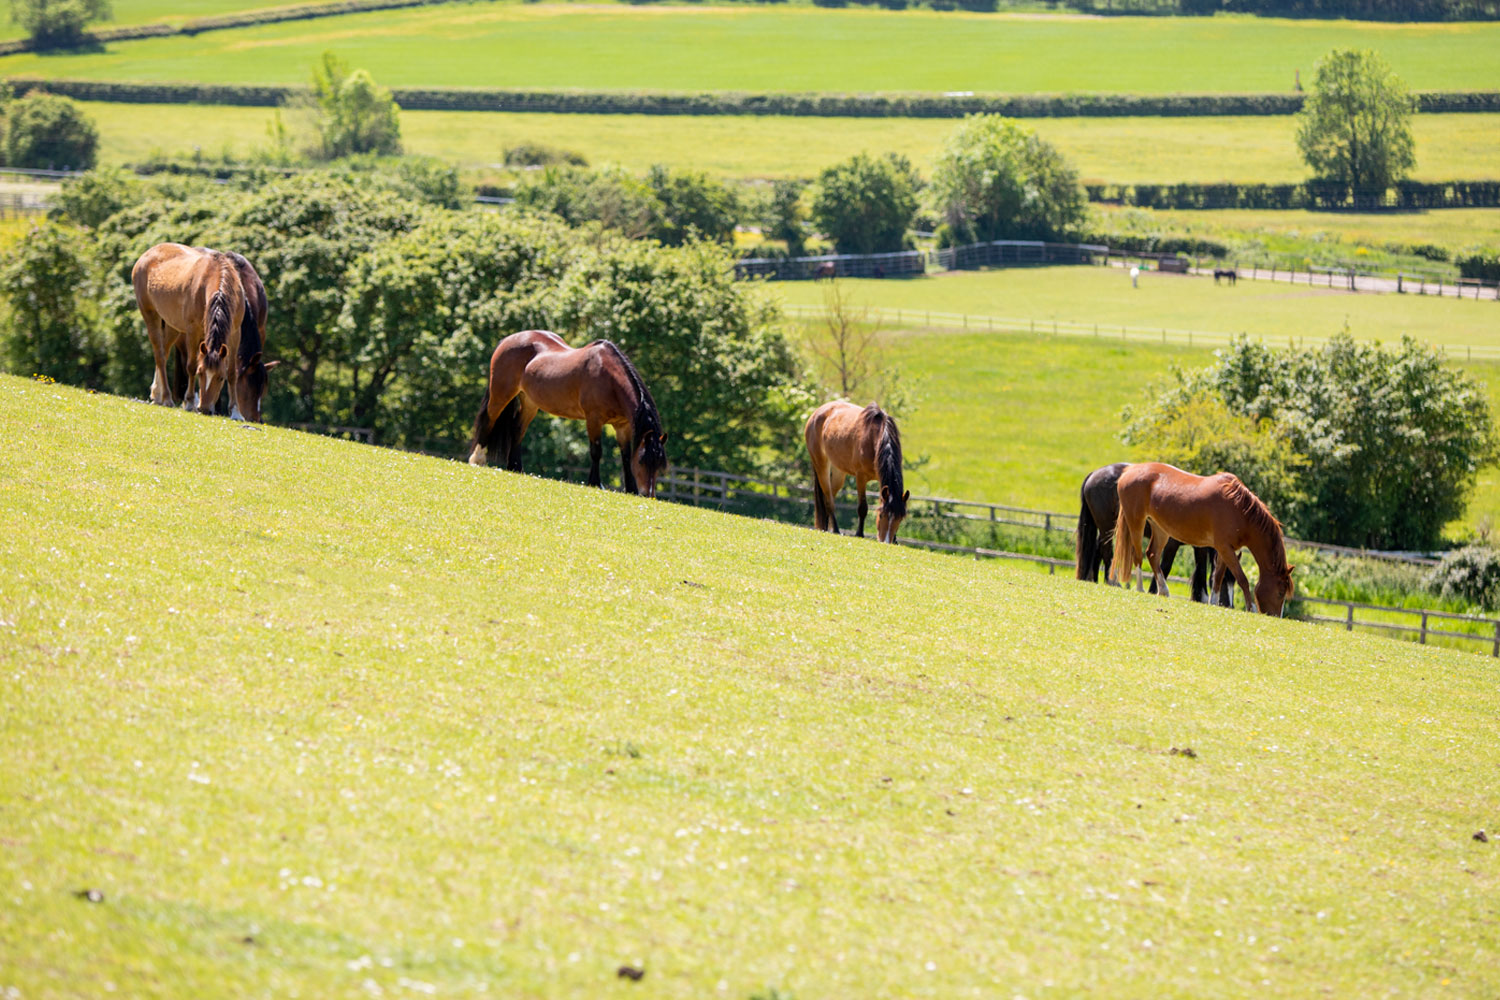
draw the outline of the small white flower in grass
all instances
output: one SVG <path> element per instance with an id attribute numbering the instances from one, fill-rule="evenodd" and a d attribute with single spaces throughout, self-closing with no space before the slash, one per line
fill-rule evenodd
<path id="1" fill-rule="evenodd" d="M 1150 939 L 1146 939 L 1142 941 L 1141 947 L 1145 949 L 1150 949 L 1154 947 L 1153 943 Z"/>
<path id="2" fill-rule="evenodd" d="M 927 961 L 924 966 L 925 971 L 932 972 L 936 971 L 937 967 L 935 962 L 931 961 Z"/>

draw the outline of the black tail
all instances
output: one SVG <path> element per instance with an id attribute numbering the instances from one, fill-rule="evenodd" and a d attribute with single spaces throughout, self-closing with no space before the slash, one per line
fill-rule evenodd
<path id="1" fill-rule="evenodd" d="M 1081 505 L 1076 535 L 1075 562 L 1077 579 L 1097 582 L 1099 529 L 1085 497 L 1081 489 L 1080 496 Z"/>
<path id="2" fill-rule="evenodd" d="M 475 420 L 473 435 L 468 449 L 471 455 L 475 447 L 484 447 L 488 455 L 493 455 L 502 433 L 501 425 L 504 419 L 504 414 L 494 422 L 490 421 L 488 414 L 490 398 L 488 385 L 484 392 Z M 509 461 L 508 447 L 505 454 L 499 457 L 502 463 Z"/>
<path id="3" fill-rule="evenodd" d="M 179 402 L 183 402 L 188 383 L 188 376 L 185 343 L 181 343 L 171 351 L 174 360 L 173 369 L 170 379 L 170 387 L 172 398 Z"/>
<path id="4" fill-rule="evenodd" d="M 821 530 L 827 530 L 838 534 L 838 530 L 831 503 L 825 493 L 825 488 L 816 470 L 814 470 L 814 476 L 815 526 L 821 525 Z"/>

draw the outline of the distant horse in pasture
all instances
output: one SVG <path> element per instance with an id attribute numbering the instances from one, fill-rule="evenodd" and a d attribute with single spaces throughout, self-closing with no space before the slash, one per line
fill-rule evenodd
<path id="1" fill-rule="evenodd" d="M 814 270 L 813 276 L 815 280 L 833 280 L 837 274 L 837 269 L 836 262 L 832 261 L 828 261 L 819 264 Z"/>
<path id="2" fill-rule="evenodd" d="M 1112 576 L 1127 588 L 1141 559 L 1142 536 L 1148 519 L 1155 527 L 1147 554 L 1161 594 L 1167 593 L 1160 559 L 1167 537 L 1181 539 L 1184 543 L 1215 548 L 1219 560 L 1211 586 L 1211 595 L 1217 595 L 1227 568 L 1246 595 L 1246 607 L 1279 617 L 1293 589 L 1292 566 L 1287 563 L 1281 525 L 1260 500 L 1231 472 L 1202 478 L 1160 462 L 1131 465 L 1121 473 L 1117 486 L 1120 508 L 1116 523 Z M 1259 584 L 1252 590 L 1239 560 L 1238 551 L 1248 547 L 1259 568 Z"/>
<path id="3" fill-rule="evenodd" d="M 855 535 L 863 537 L 867 510 L 867 485 L 873 480 L 880 484 L 880 505 L 877 512 L 877 540 L 896 544 L 898 527 L 906 515 L 909 492 L 903 488 L 902 452 L 899 432 L 894 418 L 873 404 L 864 408 L 843 400 L 826 403 L 812 413 L 805 425 L 805 438 L 812 466 L 816 529 L 838 533 L 834 501 L 847 476 L 853 477 L 858 499 L 858 524 Z"/>
<path id="4" fill-rule="evenodd" d="M 168 353 L 176 351 L 178 382 L 184 407 L 210 413 L 222 389 L 227 385 L 232 418 L 258 420 L 268 371 L 277 364 L 263 361 L 261 333 L 267 312 L 264 288 L 250 263 L 239 255 L 163 242 L 140 256 L 132 270 L 132 287 L 152 345 L 155 369 L 150 396 L 152 403 L 174 405 L 173 389 L 167 366 Z"/>
<path id="5" fill-rule="evenodd" d="M 1102 568 L 1107 574 L 1114 552 L 1114 527 L 1118 517 L 1119 506 L 1117 483 L 1128 464 L 1121 461 L 1093 471 L 1085 479 L 1080 491 L 1080 512 L 1076 536 L 1076 579 L 1097 582 Z M 1194 569 L 1191 581 L 1192 600 L 1202 603 L 1208 600 L 1208 578 L 1216 563 L 1214 549 L 1194 548 Z M 1166 574 L 1170 572 L 1182 543 L 1175 538 L 1169 540 L 1161 554 Z M 1232 582 L 1226 580 L 1220 593 L 1219 603 L 1232 607 Z M 1156 593 L 1156 580 L 1150 582 L 1150 591 Z M 1152 533 L 1148 523 L 1145 534 Z"/>
<path id="6" fill-rule="evenodd" d="M 538 411 L 586 422 L 592 460 L 587 485 L 601 487 L 602 430 L 607 425 L 613 428 L 620 451 L 624 491 L 654 497 L 656 478 L 667 465 L 664 444 L 666 438 L 654 400 L 638 372 L 620 349 L 608 340 L 598 340 L 574 350 L 554 333 L 532 329 L 502 338 L 491 358 L 487 386 L 476 417 L 469 463 L 484 466 L 492 449 L 511 471 L 521 471 L 521 441 Z"/>
<path id="7" fill-rule="evenodd" d="M 1213 273 L 1214 279 L 1216 284 L 1220 283 L 1220 279 L 1227 279 L 1230 285 L 1235 285 L 1237 280 L 1237 272 L 1235 268 L 1222 269 L 1216 268 Z"/>

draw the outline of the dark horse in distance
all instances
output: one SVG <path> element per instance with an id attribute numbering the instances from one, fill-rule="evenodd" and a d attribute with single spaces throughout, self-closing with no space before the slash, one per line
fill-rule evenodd
<path id="1" fill-rule="evenodd" d="M 503 338 L 492 355 L 486 390 L 477 414 L 469 462 L 484 466 L 492 449 L 511 471 L 521 471 L 520 443 L 537 412 L 586 421 L 591 459 L 588 486 L 601 486 L 602 430 L 607 425 L 613 428 L 622 457 L 622 486 L 628 492 L 654 497 L 656 478 L 667 464 L 664 448 L 665 435 L 654 400 L 638 372 L 620 349 L 608 340 L 597 340 L 581 348 L 573 349 L 554 333 L 531 329 Z"/>
<path id="2" fill-rule="evenodd" d="M 1121 462 L 1099 468 L 1087 476 L 1082 485 L 1080 512 L 1076 536 L 1076 579 L 1097 583 L 1101 569 L 1106 575 L 1114 554 L 1114 529 L 1119 513 L 1118 480 L 1129 464 Z M 1207 601 L 1209 592 L 1209 574 L 1215 567 L 1216 557 L 1213 548 L 1194 548 L 1194 570 L 1192 576 L 1192 600 L 1202 603 Z M 1162 564 L 1170 571 L 1182 543 L 1170 538 L 1162 552 Z M 1232 580 L 1225 579 L 1218 603 L 1232 607 Z M 1150 592 L 1156 593 L 1157 587 L 1154 576 L 1150 581 Z"/>

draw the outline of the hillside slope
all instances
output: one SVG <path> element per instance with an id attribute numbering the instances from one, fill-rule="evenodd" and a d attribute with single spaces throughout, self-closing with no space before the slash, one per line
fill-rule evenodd
<path id="1" fill-rule="evenodd" d="M 1494 796 L 1496 667 L 1489 661 L 716 514 L 0 377 L 0 918 L 0 986 L 26 997 L 299 995 L 708 996 L 1124 996 L 1491 995 L 1499 988 L 1496 844 L 1470 838 L 1500 823 Z"/>

